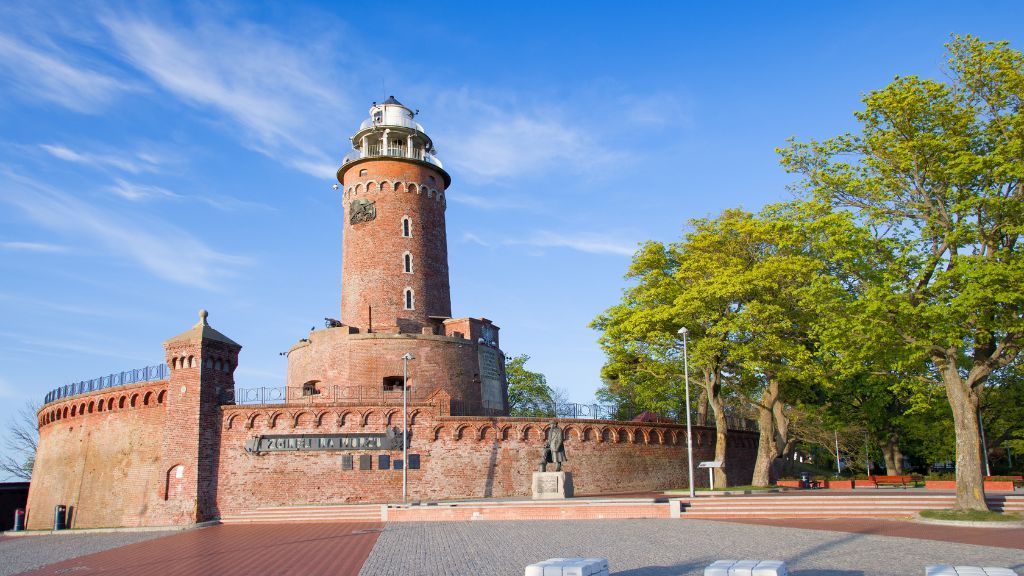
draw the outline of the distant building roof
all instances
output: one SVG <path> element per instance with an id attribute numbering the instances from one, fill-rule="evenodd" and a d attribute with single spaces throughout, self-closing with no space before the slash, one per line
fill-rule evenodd
<path id="1" fill-rule="evenodd" d="M 675 423 L 675 420 L 658 414 L 651 411 L 644 411 L 632 419 L 633 422 L 642 422 L 665 423 Z"/>

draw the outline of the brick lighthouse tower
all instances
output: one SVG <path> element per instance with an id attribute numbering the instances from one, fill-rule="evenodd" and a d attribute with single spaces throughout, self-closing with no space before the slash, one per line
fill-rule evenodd
<path id="1" fill-rule="evenodd" d="M 352 138 L 353 152 L 347 156 L 338 172 L 338 179 L 344 187 L 345 225 L 342 276 L 342 321 L 367 332 L 397 332 L 416 333 L 451 317 L 446 234 L 444 193 L 451 180 L 433 154 L 433 142 L 414 118 L 416 113 L 400 103 L 392 96 L 382 104 L 374 103 L 367 118 Z"/>
<path id="2" fill-rule="evenodd" d="M 452 180 L 435 155 L 433 142 L 416 119 L 417 113 L 391 96 L 383 103 L 373 103 L 366 118 L 351 139 L 352 151 L 344 157 L 337 173 L 343 207 L 343 230 L 341 322 L 331 322 L 326 329 L 313 331 L 288 351 L 288 396 L 308 403 L 313 395 L 325 401 L 380 397 L 401 389 L 403 354 L 415 355 L 409 387 L 420 399 L 443 390 L 463 411 L 485 414 L 507 414 L 507 385 L 497 326 L 485 318 L 452 318 L 445 219 L 445 193 Z"/>

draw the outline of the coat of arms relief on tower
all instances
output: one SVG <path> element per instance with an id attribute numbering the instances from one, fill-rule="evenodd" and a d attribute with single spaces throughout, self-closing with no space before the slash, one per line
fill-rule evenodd
<path id="1" fill-rule="evenodd" d="M 356 224 L 373 220 L 376 216 L 376 211 L 375 202 L 365 199 L 358 199 L 352 201 L 350 205 L 350 224 Z"/>

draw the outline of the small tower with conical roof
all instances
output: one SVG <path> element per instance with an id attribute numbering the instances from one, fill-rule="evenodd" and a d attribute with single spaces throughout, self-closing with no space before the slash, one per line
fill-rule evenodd
<path id="1" fill-rule="evenodd" d="M 436 157 L 432 140 L 415 118 L 417 113 L 390 96 L 384 103 L 374 103 L 369 110 L 370 115 L 351 138 L 353 151 L 345 157 L 336 177 L 343 187 L 344 229 L 342 273 L 342 322 L 363 332 L 421 333 L 425 327 L 440 330 L 440 323 L 451 316 L 451 309 L 445 224 L 445 191 L 452 180 Z"/>
<path id="2" fill-rule="evenodd" d="M 161 453 L 163 474 L 161 490 L 169 523 L 194 523 L 217 517 L 215 500 L 217 471 L 221 433 L 221 402 L 234 396 L 234 374 L 241 346 L 209 325 L 207 312 L 200 309 L 199 320 L 192 328 L 164 342 L 166 362 L 170 370 L 167 389 L 165 433 Z"/>

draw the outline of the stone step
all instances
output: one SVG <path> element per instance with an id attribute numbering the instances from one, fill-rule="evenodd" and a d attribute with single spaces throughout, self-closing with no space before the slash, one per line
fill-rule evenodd
<path id="1" fill-rule="evenodd" d="M 328 505 L 326 506 L 294 506 L 266 507 L 223 516 L 220 521 L 225 524 L 236 523 L 312 523 L 362 521 L 381 521 L 381 505 Z"/>

